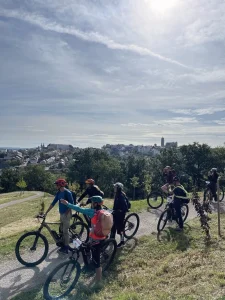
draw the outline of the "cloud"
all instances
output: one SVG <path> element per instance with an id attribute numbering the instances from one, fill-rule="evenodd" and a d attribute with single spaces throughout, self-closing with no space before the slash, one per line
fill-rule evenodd
<path id="1" fill-rule="evenodd" d="M 191 109 L 174 109 L 170 110 L 171 112 L 179 114 L 190 115 L 200 115 L 198 116 L 205 115 L 211 115 L 217 112 L 220 112 L 225 111 L 225 107 L 206 107 L 208 108 Z"/>
<path id="2" fill-rule="evenodd" d="M 175 60 L 169 58 L 161 55 L 150 50 L 150 49 L 133 44 L 124 44 L 118 43 L 106 36 L 104 36 L 97 32 L 85 32 L 78 29 L 72 26 L 65 26 L 55 22 L 51 22 L 42 16 L 36 14 L 28 13 L 22 11 L 8 10 L 3 9 L 0 11 L 0 15 L 9 18 L 13 18 L 18 19 L 22 21 L 28 22 L 32 24 L 40 27 L 44 30 L 51 31 L 64 34 L 72 35 L 82 40 L 89 42 L 95 42 L 104 45 L 110 49 L 117 50 L 127 51 L 141 55 L 146 56 L 150 56 L 169 63 L 174 64 L 183 68 L 194 69 Z"/>

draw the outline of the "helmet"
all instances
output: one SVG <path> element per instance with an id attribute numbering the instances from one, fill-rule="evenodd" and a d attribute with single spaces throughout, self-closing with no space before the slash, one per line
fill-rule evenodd
<path id="1" fill-rule="evenodd" d="M 171 169 L 171 167 L 170 166 L 166 166 L 163 170 L 164 171 Z"/>
<path id="2" fill-rule="evenodd" d="M 59 187 L 64 187 L 68 185 L 65 179 L 60 179 L 62 178 L 58 179 L 53 183 L 55 184 L 61 186 Z"/>
<path id="3" fill-rule="evenodd" d="M 217 168 L 213 168 L 212 167 L 211 172 L 217 172 Z"/>
<path id="4" fill-rule="evenodd" d="M 94 184 L 96 182 L 92 179 L 87 179 L 85 182 L 85 183 L 90 184 Z"/>
<path id="5" fill-rule="evenodd" d="M 179 177 L 178 176 L 174 176 L 176 177 L 173 177 L 173 182 L 180 181 Z"/>
<path id="6" fill-rule="evenodd" d="M 124 188 L 124 185 L 122 183 L 118 182 L 114 184 L 113 183 L 114 187 L 118 187 L 122 189 Z"/>
<path id="7" fill-rule="evenodd" d="M 93 196 L 90 198 L 92 202 L 97 203 L 103 203 L 103 198 L 100 196 Z"/>

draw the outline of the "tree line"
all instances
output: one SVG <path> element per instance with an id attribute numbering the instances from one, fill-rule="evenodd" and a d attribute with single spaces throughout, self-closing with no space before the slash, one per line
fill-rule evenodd
<path id="1" fill-rule="evenodd" d="M 69 183 L 69 187 L 79 194 L 85 189 L 85 179 L 90 178 L 95 179 L 96 183 L 105 193 L 106 197 L 113 197 L 113 183 L 118 181 L 123 183 L 126 188 L 126 193 L 130 198 L 139 199 L 145 198 L 151 189 L 158 187 L 164 183 L 162 171 L 165 166 L 169 165 L 176 170 L 181 179 L 181 182 L 189 192 L 196 186 L 198 190 L 202 189 L 209 170 L 213 167 L 217 167 L 219 173 L 224 174 L 225 168 L 225 147 L 220 147 L 212 148 L 206 144 L 192 143 L 194 144 L 184 145 L 178 148 L 166 148 L 162 149 L 159 155 L 152 157 L 136 153 L 123 157 L 109 155 L 104 149 L 88 148 L 76 150 L 70 163 L 68 168 L 60 171 L 62 173 L 54 173 L 50 171 L 45 171 L 43 166 L 39 165 L 29 166 L 22 169 L 3 169 L 0 181 L 1 192 L 11 192 L 19 189 L 17 188 L 25 185 L 27 190 L 39 190 L 54 194 L 55 190 L 54 182 L 57 177 L 65 177 Z"/>

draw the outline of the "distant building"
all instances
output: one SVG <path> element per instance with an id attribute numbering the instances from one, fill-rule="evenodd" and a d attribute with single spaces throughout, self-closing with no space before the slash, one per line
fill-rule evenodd
<path id="1" fill-rule="evenodd" d="M 167 142 L 165 146 L 167 148 L 174 148 L 172 147 L 177 148 L 178 147 L 178 143 L 176 142 Z"/>
<path id="2" fill-rule="evenodd" d="M 164 137 L 162 137 L 161 140 L 161 147 L 164 147 Z"/>
<path id="3" fill-rule="evenodd" d="M 48 150 L 73 150 L 73 146 L 72 145 L 60 144 L 49 144 L 47 147 Z"/>

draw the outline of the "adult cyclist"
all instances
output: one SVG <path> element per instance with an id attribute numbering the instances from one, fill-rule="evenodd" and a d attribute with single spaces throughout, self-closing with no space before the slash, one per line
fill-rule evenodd
<path id="1" fill-rule="evenodd" d="M 216 202 L 217 200 L 217 182 L 219 175 L 217 172 L 217 168 L 212 168 L 209 173 L 208 176 L 208 180 L 210 181 L 209 185 L 208 185 L 211 191 L 213 197 Z"/>
<path id="2" fill-rule="evenodd" d="M 102 276 L 102 269 L 100 265 L 100 252 L 102 241 L 103 241 L 108 237 L 106 236 L 98 236 L 95 232 L 95 228 L 98 221 L 98 214 L 97 212 L 102 209 L 103 200 L 101 196 L 94 196 L 90 198 L 92 204 L 92 208 L 82 208 L 78 205 L 73 205 L 69 203 L 69 202 L 65 200 L 61 200 L 62 204 L 66 205 L 67 208 L 72 209 L 83 214 L 87 215 L 91 220 L 91 230 L 89 235 L 90 239 L 90 241 L 95 243 L 96 244 L 92 247 L 94 248 L 92 252 L 93 261 L 95 265 L 96 274 L 95 279 L 97 285 L 101 280 Z"/>
<path id="3" fill-rule="evenodd" d="M 86 205 L 91 203 L 91 199 L 90 198 L 94 196 L 99 196 L 103 197 L 104 196 L 104 192 L 100 190 L 100 189 L 95 183 L 94 179 L 90 179 L 92 178 L 88 179 L 85 182 L 87 186 L 86 190 L 84 192 L 78 199 L 78 204 L 84 197 L 88 196 L 88 201 L 87 199 Z"/>

